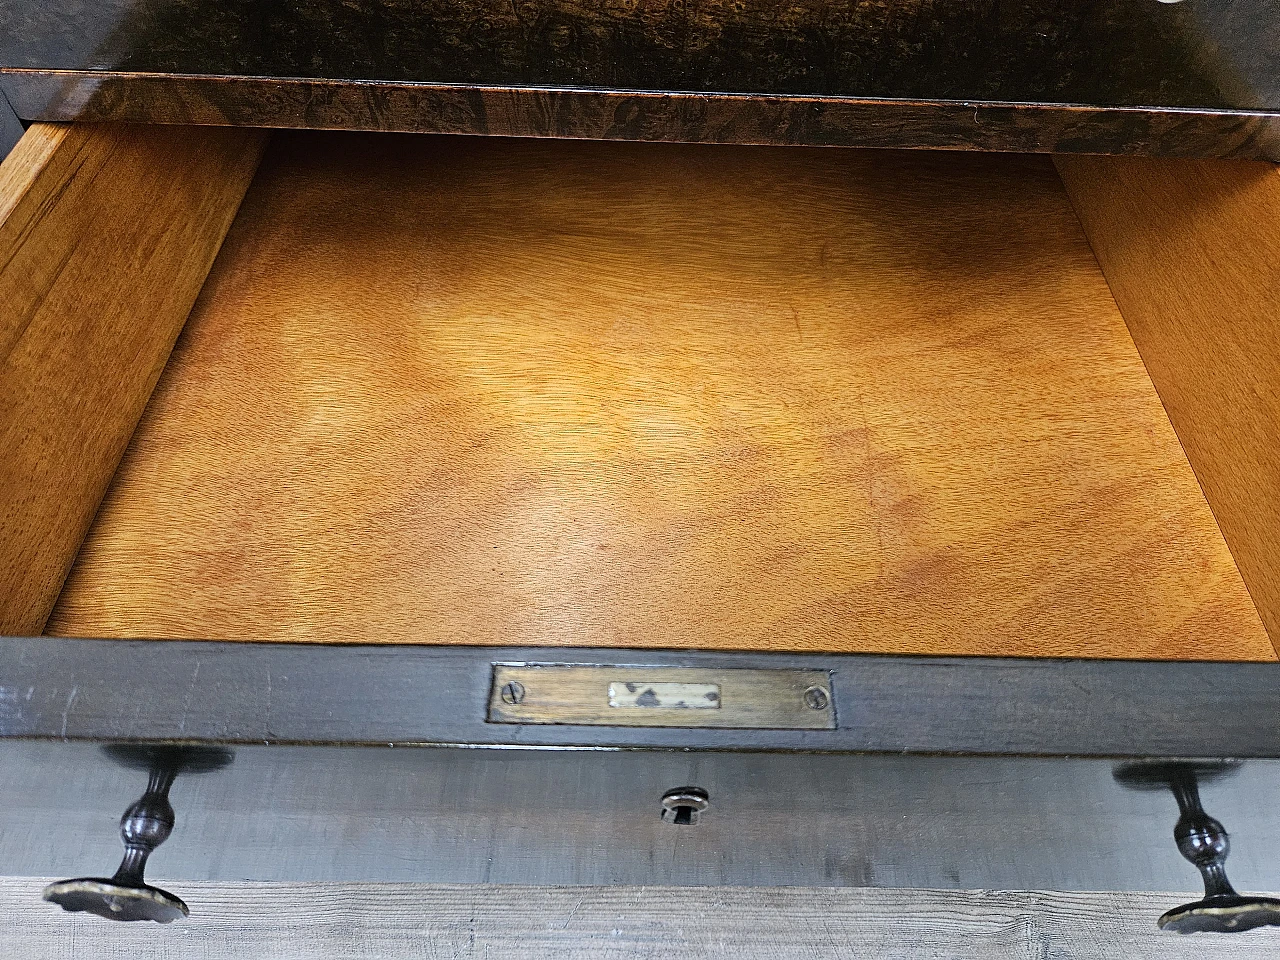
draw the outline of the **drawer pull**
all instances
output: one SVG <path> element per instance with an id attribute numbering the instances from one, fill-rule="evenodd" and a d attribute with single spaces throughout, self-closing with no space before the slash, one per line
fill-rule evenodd
<path id="1" fill-rule="evenodd" d="M 1179 809 L 1179 818 L 1173 829 L 1179 852 L 1200 871 L 1206 892 L 1202 899 L 1173 908 L 1159 918 L 1158 926 L 1163 930 L 1185 934 L 1200 932 L 1232 933 L 1267 926 L 1280 926 L 1280 899 L 1237 894 L 1226 876 L 1225 862 L 1229 852 L 1229 836 L 1223 825 L 1204 811 L 1199 794 L 1199 781 L 1229 775 L 1238 767 L 1230 763 L 1132 763 L 1116 769 L 1115 779 L 1129 788 L 1146 790 L 1167 788 L 1172 792 Z"/>
<path id="2" fill-rule="evenodd" d="M 125 846 L 125 854 L 115 874 L 111 878 L 91 877 L 71 879 L 50 884 L 43 891 L 44 899 L 60 906 L 68 912 L 88 912 L 106 919 L 125 921 L 150 920 L 165 924 L 189 915 L 189 908 L 180 898 L 145 882 L 144 873 L 147 861 L 152 852 L 169 837 L 175 824 L 175 813 L 167 795 L 178 773 L 221 769 L 231 762 L 231 751 L 203 748 L 158 748 L 108 747 L 108 754 L 124 766 L 148 770 L 148 783 L 145 793 L 126 810 L 120 821 L 120 834 Z"/>

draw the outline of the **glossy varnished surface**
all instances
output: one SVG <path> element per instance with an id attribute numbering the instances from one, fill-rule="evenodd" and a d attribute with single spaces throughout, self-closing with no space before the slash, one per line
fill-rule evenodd
<path id="1" fill-rule="evenodd" d="M 23 115 L 48 120 L 233 125 L 678 142 L 1131 154 L 1179 157 L 1280 158 L 1280 119 L 1260 112 L 985 103 L 574 89 L 448 86 L 435 84 L 65 71 L 0 71 L 0 84 Z"/>
<path id="2" fill-rule="evenodd" d="M 241 212 L 62 596 L 49 631 L 68 635 L 675 647 L 1272 659 L 1273 652 L 1050 163 L 1028 158 L 344 136 L 280 140 Z"/>
<path id="3" fill-rule="evenodd" d="M 405 81 L 437 83 L 923 99 L 1047 102 L 1105 105 L 1280 109 L 1280 23 L 1267 0 L 1198 0 L 1178 4 L 1101 0 L 1066 8 L 1046 0 L 798 0 L 702 0 L 693 4 L 657 0 L 479 0 L 46 0 L 42 3 L 8 0 L 0 10 L 0 65 L 8 67 L 114 70 L 130 72 Z"/>
<path id="4" fill-rule="evenodd" d="M 0 7 L 0 67 L 18 70 L 0 83 L 23 115 L 48 119 L 141 119 L 397 130 L 466 128 L 471 133 L 598 137 L 602 112 L 613 117 L 611 137 L 639 129 L 647 139 L 755 141 L 1035 149 L 1084 152 L 1280 156 L 1274 115 L 1280 111 L 1280 17 L 1268 0 L 1103 0 L 1065 6 L 1045 0 L 872 0 L 702 0 L 696 3 L 659 0 L 353 0 L 6 0 Z M 1004 105 L 1015 109 L 963 125 L 963 108 L 971 104 Z M 636 95 L 652 92 L 708 95 L 708 101 L 658 102 Z"/>

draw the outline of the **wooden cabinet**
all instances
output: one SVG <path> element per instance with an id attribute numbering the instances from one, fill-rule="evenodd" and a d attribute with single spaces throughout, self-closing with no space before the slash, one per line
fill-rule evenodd
<path id="1" fill-rule="evenodd" d="M 67 873 L 147 782 L 125 832 L 165 840 L 158 798 L 176 781 L 192 823 L 166 877 L 191 880 L 488 880 L 1152 890 L 1195 876 L 1167 835 L 1179 812 L 1226 855 L 1194 792 L 1244 837 L 1233 861 L 1255 889 L 1279 886 L 1269 812 L 1280 752 L 1280 174 L 1269 145 L 1271 90 L 1166 85 L 1167 103 L 1105 102 L 1135 63 L 1164 63 L 1159 30 L 1083 105 L 1066 102 L 1083 42 L 1064 34 L 1055 72 L 1031 76 L 1027 27 L 1013 67 L 971 74 L 1059 97 L 1046 103 L 945 100 L 946 60 L 909 103 L 883 63 L 877 97 L 856 95 L 857 70 L 766 90 L 745 60 L 732 88 L 638 86 L 543 88 L 528 71 L 557 35 L 529 36 L 492 85 L 449 86 L 447 66 L 382 78 L 338 55 L 300 77 L 275 60 L 223 74 L 179 43 L 165 77 L 127 29 L 93 62 L 45 57 L 51 7 L 1 63 L 0 88 L 34 124 L 0 169 L 0 741 L 9 771 L 0 853 L 19 873 Z M 824 724 L 522 723 L 490 708 L 525 696 L 490 684 L 510 664 L 686 671 L 809 671 L 826 679 L 787 708 L 824 710 Z M 816 148 L 820 143 L 1043 149 L 1046 153 Z M 710 797 L 703 821 L 659 816 L 662 797 Z M 1270 56 L 1266 43 L 1233 60 L 1246 74 Z M 1211 8 L 1217 37 L 1245 4 Z M 180 120 L 358 131 L 123 122 Z M 671 829 L 697 832 L 667 863 Z M 386 130 L 535 134 L 468 138 Z M 492 865 L 514 851 L 522 877 Z M 1185 26 L 1187 12 L 1142 14 Z M 207 23 L 234 27 L 234 4 Z M 590 11 L 559 11 L 574 30 Z"/>

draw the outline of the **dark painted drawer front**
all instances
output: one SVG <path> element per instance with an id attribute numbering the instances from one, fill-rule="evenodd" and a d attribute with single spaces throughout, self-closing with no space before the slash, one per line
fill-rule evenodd
<path id="1" fill-rule="evenodd" d="M 825 730 L 730 730 L 494 724 L 484 720 L 495 662 L 520 662 L 537 650 L 40 640 L 0 641 L 0 759 L 7 775 L 0 784 L 0 851 L 11 875 L 72 877 L 45 888 L 46 900 L 114 919 L 180 919 L 186 882 L 205 880 L 508 882 L 567 884 L 798 885 L 981 889 L 1192 890 L 1197 867 L 1205 878 L 1205 900 L 1171 894 L 1161 925 L 1170 930 L 1231 932 L 1280 921 L 1280 902 L 1252 892 L 1277 888 L 1276 829 L 1268 802 L 1278 782 L 1274 665 L 1053 661 L 645 652 L 654 665 L 679 661 L 715 671 L 770 665 L 825 670 L 839 723 Z M 698 817 L 668 817 L 672 797 L 699 798 Z M 567 662 L 627 653 L 564 649 Z M 1242 896 L 1227 885 L 1228 865 Z"/>

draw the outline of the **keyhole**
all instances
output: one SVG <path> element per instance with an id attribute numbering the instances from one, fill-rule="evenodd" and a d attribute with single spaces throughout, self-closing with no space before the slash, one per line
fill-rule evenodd
<path id="1" fill-rule="evenodd" d="M 697 824 L 701 815 L 705 812 L 709 805 L 709 795 L 706 790 L 696 787 L 682 787 L 667 791 L 662 798 L 662 820 L 673 825 L 684 826 Z"/>

